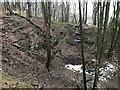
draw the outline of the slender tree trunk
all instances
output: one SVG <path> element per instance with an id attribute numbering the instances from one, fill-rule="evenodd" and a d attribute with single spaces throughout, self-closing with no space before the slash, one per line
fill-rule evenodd
<path id="1" fill-rule="evenodd" d="M 118 60 L 118 64 L 119 66 L 120 64 L 120 35 L 118 36 L 117 47 L 117 52 Z M 118 83 L 120 83 L 120 72 L 118 72 Z M 120 31 L 120 22 L 119 24 L 119 33 Z M 120 70 L 120 67 L 118 66 L 118 70 Z M 118 85 L 118 88 L 120 88 L 120 85 Z"/>
<path id="2" fill-rule="evenodd" d="M 56 12 L 55 8 L 55 4 L 53 4 L 53 19 L 55 22 L 55 16 Z"/>
<path id="3" fill-rule="evenodd" d="M 70 6 L 69 2 L 66 2 L 66 18 L 65 16 L 66 20 L 64 21 L 69 22 L 69 10 Z"/>
<path id="4" fill-rule="evenodd" d="M 47 55 L 46 68 L 49 70 L 47 71 L 51 70 L 49 69 L 51 57 L 51 49 L 50 38 L 50 34 L 51 20 L 51 2 L 48 2 L 48 9 L 47 7 L 48 11 L 48 21 L 47 28 L 48 26 L 47 30 L 48 34 L 47 32 Z"/>
<path id="5" fill-rule="evenodd" d="M 74 11 L 73 18 L 73 22 L 77 23 L 77 19 L 76 16 L 77 18 L 76 13 L 76 3 L 74 3 L 73 10 Z"/>
<path id="6" fill-rule="evenodd" d="M 64 4 L 63 0 L 62 1 L 62 12 L 61 10 L 62 18 L 62 22 L 64 22 L 64 12 L 63 14 L 64 10 Z"/>
<path id="7" fill-rule="evenodd" d="M 82 21 L 84 24 L 85 12 L 85 5 L 83 1 L 83 13 L 82 17 L 83 17 Z"/>
<path id="8" fill-rule="evenodd" d="M 119 30 L 117 29 L 118 25 L 118 20 L 120 13 L 119 15 L 120 11 L 120 5 L 119 7 L 120 3 L 118 0 L 117 5 L 117 6 L 116 14 L 114 10 L 114 14 L 113 21 L 114 25 L 111 27 L 113 28 L 113 32 L 112 36 L 111 43 L 110 47 L 108 51 L 108 56 L 107 54 L 108 58 L 112 56 L 112 52 L 114 49 L 116 45 L 117 39 L 119 35 Z"/>
<path id="9" fill-rule="evenodd" d="M 9 11 L 9 15 L 13 14 L 12 13 L 12 9 L 11 11 L 10 5 L 8 0 L 6 0 L 4 3 L 5 11 Z"/>
<path id="10" fill-rule="evenodd" d="M 37 0 L 35 2 L 35 16 L 37 16 Z"/>
<path id="11" fill-rule="evenodd" d="M 86 3 L 85 7 L 86 5 L 85 14 L 85 25 L 87 22 L 87 6 L 88 2 L 86 2 Z"/>
<path id="12" fill-rule="evenodd" d="M 27 17 L 32 17 L 31 12 L 31 2 L 28 0 L 27 2 L 28 6 L 27 15 Z"/>
<path id="13" fill-rule="evenodd" d="M 99 13 L 100 2 L 99 1 L 97 6 L 98 8 L 98 14 L 97 19 L 98 17 L 98 24 L 97 22 L 98 26 L 97 37 L 97 41 L 96 42 L 97 48 L 96 59 L 96 63 L 95 72 L 95 76 L 93 86 L 93 90 L 96 90 L 98 78 L 99 69 L 98 65 L 99 67 L 99 61 L 101 60 L 99 60 L 100 46 L 100 40 L 99 42 L 100 34 L 100 27 L 99 20 L 100 22 L 99 16 L 100 18 Z"/>
<path id="14" fill-rule="evenodd" d="M 97 6 L 96 2 L 94 2 L 93 7 L 93 13 L 92 17 L 93 19 L 93 24 L 96 25 L 97 19 L 96 21 L 97 15 L 98 10 L 97 12 Z"/>
<path id="15" fill-rule="evenodd" d="M 93 24 L 96 25 L 96 12 L 94 15 L 94 19 Z"/>
<path id="16" fill-rule="evenodd" d="M 18 1 L 17 4 L 18 14 L 21 15 L 21 8 L 20 1 Z"/>
<path id="17" fill-rule="evenodd" d="M 106 6 L 104 1 L 103 3 L 103 7 L 101 9 L 101 2 L 98 2 L 98 25 L 97 40 L 97 50 L 96 61 L 95 76 L 94 82 L 93 85 L 93 90 L 96 90 L 97 85 L 99 77 L 99 70 L 101 62 L 101 58 L 102 59 L 105 48 L 106 36 L 106 29 L 108 21 L 109 15 L 110 2 L 107 1 Z M 105 19 L 103 24 L 103 22 L 104 12 L 104 8 L 106 8 L 105 15 Z M 100 11 L 100 15 L 99 13 Z"/>
<path id="18" fill-rule="evenodd" d="M 87 90 L 86 79 L 85 67 L 85 63 L 84 52 L 84 44 L 83 46 L 84 42 L 84 40 L 83 36 L 84 38 L 83 34 L 82 21 L 81 7 L 81 1 L 79 1 L 79 23 L 81 24 L 79 24 L 81 36 L 81 54 L 83 67 L 83 75 L 84 85 L 84 89 Z"/>
<path id="19" fill-rule="evenodd" d="M 51 49 L 50 36 L 51 20 L 51 2 L 47 1 L 43 2 L 45 1 L 41 2 L 42 3 L 42 7 L 44 18 L 44 24 L 46 32 L 46 36 L 47 46 L 47 58 L 45 66 L 49 72 L 50 68 L 48 67 L 50 67 L 51 53 Z"/>

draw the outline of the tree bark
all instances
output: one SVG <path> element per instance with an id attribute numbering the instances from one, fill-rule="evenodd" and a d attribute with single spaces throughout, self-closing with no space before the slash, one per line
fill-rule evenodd
<path id="1" fill-rule="evenodd" d="M 112 55 L 112 52 L 114 49 L 116 45 L 119 34 L 120 30 L 119 32 L 119 29 L 117 29 L 119 25 L 118 24 L 119 22 L 118 21 L 119 17 L 120 13 L 119 15 L 120 11 L 120 5 L 119 7 L 120 3 L 118 0 L 117 5 L 117 9 L 115 14 L 115 10 L 114 12 L 115 16 L 114 14 L 113 21 L 114 25 L 112 26 L 113 30 L 112 38 L 111 39 L 111 43 L 110 47 L 108 51 L 108 55 L 107 55 L 109 59 Z"/>
<path id="2" fill-rule="evenodd" d="M 106 30 L 108 21 L 109 15 L 110 2 L 108 1 L 107 1 L 105 6 L 105 2 L 103 2 L 103 6 L 101 6 L 101 2 L 98 2 L 98 24 L 97 39 L 97 49 L 96 62 L 95 73 L 95 77 L 93 86 L 93 90 L 96 90 L 99 77 L 99 70 L 101 62 L 101 60 L 103 56 L 103 54 L 105 50 L 106 35 Z M 105 19 L 103 23 L 104 13 L 104 7 L 106 9 L 105 14 Z"/>
<path id="3" fill-rule="evenodd" d="M 31 12 L 31 2 L 28 0 L 27 0 L 28 8 L 27 13 L 27 17 L 32 17 Z"/>
<path id="4" fill-rule="evenodd" d="M 81 36 L 81 54 L 83 67 L 83 77 L 84 85 L 84 89 L 87 90 L 86 77 L 85 68 L 85 64 L 84 51 L 84 44 L 83 46 L 84 40 L 83 31 L 82 24 L 82 20 L 81 7 L 81 2 L 79 0 L 79 23 L 81 24 L 79 24 Z"/>
<path id="5" fill-rule="evenodd" d="M 64 22 L 64 4 L 63 0 L 62 1 L 62 12 L 61 10 L 62 18 L 62 22 Z"/>
<path id="6" fill-rule="evenodd" d="M 85 14 L 85 25 L 87 22 L 87 8 L 88 2 L 86 0 L 86 7 L 85 11 L 86 9 Z"/>
<path id="7" fill-rule="evenodd" d="M 35 2 L 35 16 L 37 16 L 37 0 Z"/>
<path id="8" fill-rule="evenodd" d="M 45 66 L 46 67 L 49 72 L 50 70 L 49 66 L 50 67 L 51 53 L 51 48 L 50 35 L 51 21 L 51 2 L 47 1 L 43 2 L 45 1 L 41 2 L 42 3 L 42 7 L 44 18 L 44 23 L 46 34 L 47 48 L 47 58 Z"/>

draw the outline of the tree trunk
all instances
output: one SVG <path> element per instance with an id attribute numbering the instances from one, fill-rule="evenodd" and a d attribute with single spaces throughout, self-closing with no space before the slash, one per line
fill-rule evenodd
<path id="1" fill-rule="evenodd" d="M 81 2 L 79 0 L 79 23 L 81 24 L 79 24 L 81 36 L 81 54 L 83 67 L 83 77 L 84 85 L 84 89 L 87 90 L 86 79 L 85 66 L 84 52 L 84 44 L 83 46 L 84 42 L 83 30 L 82 25 L 82 20 L 81 7 Z"/>
<path id="2" fill-rule="evenodd" d="M 99 13 L 100 2 L 99 1 L 97 5 L 98 9 L 98 14 L 97 19 L 98 17 L 98 24 L 97 22 L 98 26 L 97 37 L 96 45 L 97 47 L 96 60 L 95 74 L 95 76 L 93 86 L 93 90 L 96 90 L 98 78 L 99 69 L 98 71 L 99 67 L 99 61 L 101 60 L 99 60 L 100 46 L 100 40 L 99 42 L 100 34 L 100 27 L 99 20 L 100 22 L 99 16 L 100 18 Z"/>
<path id="3" fill-rule="evenodd" d="M 87 22 L 87 6 L 88 2 L 86 2 L 86 6 L 85 13 L 85 25 Z"/>
<path id="4" fill-rule="evenodd" d="M 119 6 L 120 2 L 117 2 L 117 9 L 115 14 L 115 10 L 114 12 L 115 16 L 114 14 L 113 21 L 114 25 L 112 25 L 113 31 L 111 40 L 111 44 L 109 49 L 108 51 L 108 55 L 107 55 L 109 59 L 112 55 L 112 52 L 114 49 L 116 45 L 119 34 L 120 30 L 119 32 L 119 29 L 117 29 L 118 25 L 118 21 L 119 17 L 120 13 L 119 15 L 120 11 L 120 7 Z"/>
<path id="5" fill-rule="evenodd" d="M 17 1 L 17 6 L 18 14 L 21 15 L 21 8 L 20 1 Z"/>
<path id="6" fill-rule="evenodd" d="M 35 2 L 35 16 L 37 16 L 37 0 Z"/>
<path id="7" fill-rule="evenodd" d="M 64 4 L 63 0 L 62 1 L 62 12 L 61 10 L 62 18 L 62 22 L 64 22 L 64 12 L 63 14 L 64 8 Z"/>
<path id="8" fill-rule="evenodd" d="M 93 86 L 93 90 L 96 90 L 97 85 L 99 77 L 99 70 L 101 62 L 101 60 L 103 56 L 103 54 L 105 50 L 106 35 L 106 29 L 108 21 L 109 15 L 110 2 L 107 1 L 105 6 L 105 2 L 103 2 L 103 6 L 100 5 L 102 5 L 101 2 L 98 2 L 98 24 L 97 39 L 97 44 L 96 42 L 97 46 L 97 50 L 96 61 L 95 73 L 95 77 Z M 103 24 L 104 12 L 104 8 L 106 8 L 105 15 L 105 19 Z"/>
<path id="9" fill-rule="evenodd" d="M 48 32 L 47 35 L 47 55 L 46 68 L 49 70 L 47 71 L 51 70 L 49 69 L 51 57 L 51 49 L 50 38 L 50 34 L 51 20 L 51 4 L 52 3 L 48 2 L 48 8 L 47 6 L 48 12 L 48 18 L 47 31 Z"/>
<path id="10" fill-rule="evenodd" d="M 28 0 L 27 2 L 28 6 L 27 15 L 27 17 L 32 17 L 31 12 L 31 2 Z"/>
<path id="11" fill-rule="evenodd" d="M 93 21 L 93 25 L 94 25 L 98 24 L 95 22 L 97 22 L 96 18 L 97 20 L 97 15 L 98 9 L 97 8 L 97 4 L 98 3 L 94 2 L 93 7 L 93 16 L 92 14 Z"/>
<path id="12" fill-rule="evenodd" d="M 40 3 L 42 3 L 42 7 L 44 18 L 44 23 L 46 34 L 47 48 L 46 47 L 47 51 L 47 58 L 45 66 L 46 67 L 49 72 L 50 70 L 49 66 L 50 67 L 51 53 L 51 49 L 50 36 L 51 20 L 51 2 L 46 1 L 44 2 L 44 1 Z"/>
<path id="13" fill-rule="evenodd" d="M 119 66 L 120 64 L 120 35 L 118 36 L 117 47 L 117 52 L 118 60 L 118 64 Z M 118 83 L 120 83 L 120 72 L 118 72 Z M 120 22 L 119 24 L 119 33 L 120 31 Z M 120 67 L 118 66 L 118 70 L 120 70 Z M 118 85 L 118 88 L 120 88 L 120 85 Z"/>

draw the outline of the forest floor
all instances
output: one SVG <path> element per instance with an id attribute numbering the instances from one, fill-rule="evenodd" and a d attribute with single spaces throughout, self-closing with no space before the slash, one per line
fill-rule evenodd
<path id="1" fill-rule="evenodd" d="M 51 30 L 51 34 L 53 43 L 57 40 L 56 45 L 52 51 L 52 57 L 50 69 L 50 72 L 47 71 L 45 67 L 46 54 L 46 50 L 42 47 L 37 47 L 33 49 L 33 48 L 32 44 L 37 45 L 36 43 L 39 41 L 43 42 L 43 37 L 39 34 L 42 33 L 38 30 L 34 28 L 34 26 L 24 19 L 17 16 L 3 16 L 5 17 L 0 17 L 0 26 L 1 24 L 0 34 L 2 42 L 2 70 L 13 76 L 20 78 L 25 81 L 29 82 L 32 86 L 32 87 L 47 88 L 77 88 L 77 84 L 81 89 L 83 86 L 83 81 L 81 67 L 82 62 L 80 54 L 80 43 L 81 43 L 79 30 L 78 25 L 74 24 L 57 22 L 52 22 Z M 94 77 L 94 72 L 93 74 L 95 63 L 95 49 L 95 32 L 92 26 L 84 25 L 83 24 L 84 34 L 84 42 L 85 60 L 87 71 L 86 70 L 87 78 L 87 84 L 90 89 L 92 86 L 93 81 Z M 101 63 L 101 76 L 99 82 L 99 88 L 116 88 L 118 87 L 117 66 L 117 57 L 115 54 L 113 59 L 112 57 L 112 61 L 104 56 Z M 38 25 L 44 30 L 44 23 L 42 18 L 31 18 L 32 21 Z"/>
<path id="2" fill-rule="evenodd" d="M 0 79 L 0 86 L 2 86 L 2 88 L 33 88 L 33 86 L 28 82 L 24 81 L 19 78 L 12 75 L 7 74 L 9 73 L 3 72 L 0 71 L 1 74 L 0 75 L 3 75 L 1 76 L 0 77 L 2 77 L 2 79 Z"/>

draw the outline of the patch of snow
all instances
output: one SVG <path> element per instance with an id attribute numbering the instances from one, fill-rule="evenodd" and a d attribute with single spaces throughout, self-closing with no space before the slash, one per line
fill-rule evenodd
<path id="1" fill-rule="evenodd" d="M 66 68 L 73 71 L 74 73 L 76 71 L 80 73 L 83 73 L 82 65 L 76 65 L 69 64 L 65 65 Z M 85 72 L 86 74 L 91 75 L 93 73 L 91 72 L 92 73 L 87 72 Z"/>
<path id="2" fill-rule="evenodd" d="M 107 81 L 107 79 L 111 79 L 111 78 L 113 74 L 117 69 L 117 67 L 108 62 L 105 62 L 106 67 L 103 68 L 102 66 L 99 70 L 100 72 L 99 80 L 103 81 Z M 76 71 L 80 73 L 82 73 L 83 72 L 82 65 L 76 65 L 69 64 L 65 65 L 66 68 L 75 72 Z M 94 74 L 94 72 L 86 72 L 87 76 L 88 75 L 96 76 Z M 94 59 L 92 59 L 92 61 L 97 61 Z"/>
<path id="3" fill-rule="evenodd" d="M 99 84 L 98 83 L 96 88 L 101 88 L 101 85 Z"/>
<path id="4" fill-rule="evenodd" d="M 76 65 L 68 64 L 64 66 L 67 67 L 65 68 L 72 70 L 73 71 L 77 71 L 81 73 L 83 72 L 82 69 L 82 65 Z"/>
<path id="5" fill-rule="evenodd" d="M 0 71 L 2 71 L 2 68 L 0 68 Z"/>
<path id="6" fill-rule="evenodd" d="M 97 59 L 93 59 L 91 60 L 95 62 L 96 60 Z"/>
<path id="7" fill-rule="evenodd" d="M 109 75 L 106 77 L 109 79 L 111 79 L 111 76 Z"/>
<path id="8" fill-rule="evenodd" d="M 103 68 L 98 69 L 101 71 L 105 69 Z"/>
<path id="9" fill-rule="evenodd" d="M 99 80 L 104 81 L 108 80 L 106 79 L 111 79 L 112 74 L 111 75 L 111 76 L 108 74 L 112 73 L 114 73 L 117 69 L 117 67 L 108 62 L 105 62 L 106 66 L 105 68 L 101 68 L 99 69 L 100 73 L 101 76 L 100 76 Z"/>
<path id="10" fill-rule="evenodd" d="M 99 77 L 99 80 L 104 81 L 106 81 L 107 80 L 104 75 L 103 75 Z"/>
<path id="11" fill-rule="evenodd" d="M 81 41 L 79 39 L 75 39 L 75 42 L 79 43 Z"/>

